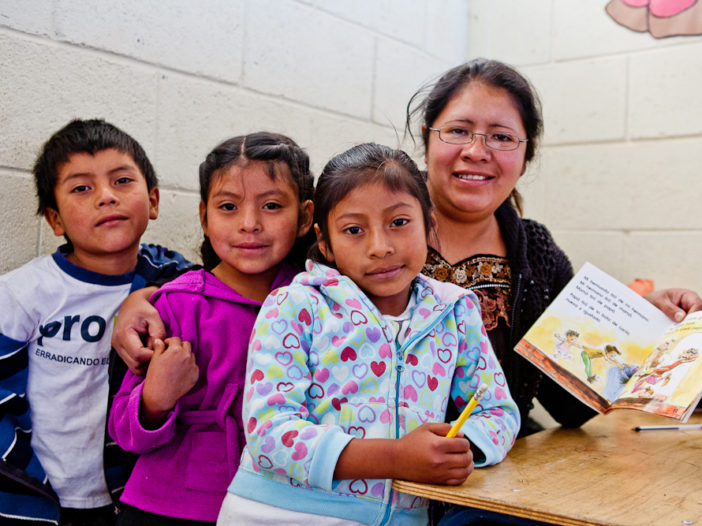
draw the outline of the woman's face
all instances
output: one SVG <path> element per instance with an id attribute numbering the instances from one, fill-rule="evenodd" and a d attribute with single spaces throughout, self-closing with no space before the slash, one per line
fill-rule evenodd
<path id="1" fill-rule="evenodd" d="M 492 150 L 486 146 L 482 136 L 475 136 L 471 144 L 456 145 L 441 142 L 438 132 L 430 131 L 425 159 L 428 171 L 428 187 L 438 215 L 464 222 L 472 222 L 487 218 L 506 200 L 525 169 L 525 157 L 526 143 L 521 143 L 517 149 L 512 151 Z M 473 132 L 484 133 L 506 132 L 526 139 L 526 133 L 517 106 L 509 93 L 505 89 L 492 87 L 478 81 L 474 81 L 461 89 L 448 103 L 432 124 L 432 129 L 452 125 L 461 126 Z"/>

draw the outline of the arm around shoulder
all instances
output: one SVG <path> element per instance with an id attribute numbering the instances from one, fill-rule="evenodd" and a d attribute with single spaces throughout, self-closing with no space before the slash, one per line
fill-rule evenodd
<path id="1" fill-rule="evenodd" d="M 199 370 L 189 343 L 173 336 L 164 341 L 155 339 L 152 359 L 144 378 L 128 371 L 118 392 L 114 398 L 109 423 L 109 433 L 123 449 L 139 453 L 145 453 L 170 441 L 175 433 L 175 416 L 178 412 L 177 401 L 194 386 L 199 376 Z M 174 331 L 178 326 L 176 316 L 170 308 L 167 295 L 158 296 L 153 307 L 160 320 L 162 315 L 169 331 Z"/>
<path id="2" fill-rule="evenodd" d="M 156 339 L 166 339 L 165 327 L 157 310 L 149 301 L 149 297 L 156 291 L 157 287 L 147 287 L 131 293 L 123 302 L 115 322 L 112 338 L 112 346 L 131 371 L 138 375 L 144 375 L 146 371 L 153 352 L 150 342 L 144 345 L 141 337 L 148 337 L 148 341 L 152 342 Z"/>

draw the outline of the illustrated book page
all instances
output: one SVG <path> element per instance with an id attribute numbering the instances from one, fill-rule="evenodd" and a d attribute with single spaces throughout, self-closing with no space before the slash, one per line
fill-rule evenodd
<path id="1" fill-rule="evenodd" d="M 620 408 L 634 409 L 686 421 L 702 395 L 702 359 L 697 359 L 702 346 L 702 313 L 693 313 L 677 325 L 641 296 L 590 263 L 586 263 L 519 342 L 515 350 L 585 403 L 601 413 Z"/>

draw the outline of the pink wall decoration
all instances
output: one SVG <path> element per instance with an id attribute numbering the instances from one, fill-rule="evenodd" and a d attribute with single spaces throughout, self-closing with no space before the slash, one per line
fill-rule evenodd
<path id="1" fill-rule="evenodd" d="M 702 1 L 694 0 L 611 0 L 605 9 L 611 18 L 621 25 L 634 31 L 643 32 L 648 32 L 656 38 L 680 35 L 697 35 L 702 34 Z"/>

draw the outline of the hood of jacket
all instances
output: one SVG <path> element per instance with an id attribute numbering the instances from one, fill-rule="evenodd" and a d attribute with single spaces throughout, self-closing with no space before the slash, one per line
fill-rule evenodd
<path id="1" fill-rule="evenodd" d="M 171 292 L 185 292 L 236 303 L 260 306 L 261 302 L 257 300 L 245 297 L 223 282 L 210 272 L 201 269 L 184 273 L 176 279 L 165 284 L 151 296 L 152 303 L 158 296 Z M 288 284 L 296 274 L 296 269 L 290 265 L 282 264 L 279 269 L 272 283 L 271 291 Z"/>
<path id="2" fill-rule="evenodd" d="M 350 290 L 353 297 L 359 297 L 369 309 L 379 316 L 382 324 L 382 314 L 353 280 L 342 274 L 337 269 L 309 260 L 306 263 L 306 271 L 300 273 L 294 278 L 292 285 L 297 284 L 314 287 L 324 296 L 335 303 L 343 303 L 349 296 Z M 446 308 L 451 306 L 463 296 L 474 296 L 470 291 L 452 283 L 438 281 L 432 278 L 419 274 L 413 281 L 411 285 L 413 291 L 417 296 L 417 304 L 424 304 L 416 310 L 426 319 L 428 326 L 432 323 L 435 317 L 431 313 L 439 314 Z M 471 298 L 477 304 L 475 299 Z"/>

